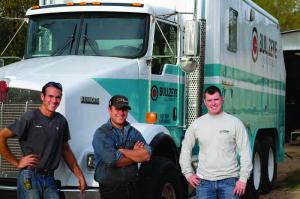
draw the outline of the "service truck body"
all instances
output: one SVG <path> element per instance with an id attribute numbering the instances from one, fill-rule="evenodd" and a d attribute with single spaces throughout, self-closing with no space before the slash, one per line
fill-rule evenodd
<path id="1" fill-rule="evenodd" d="M 0 69 L 0 79 L 9 87 L 1 106 L 1 129 L 12 122 L 25 111 L 40 106 L 39 93 L 43 85 L 49 81 L 57 81 L 63 85 L 63 98 L 58 110 L 68 119 L 71 135 L 70 144 L 87 180 L 88 188 L 85 198 L 98 198 L 98 183 L 94 181 L 92 138 L 95 130 L 109 119 L 107 110 L 109 98 L 117 93 L 128 97 L 132 109 L 129 113 L 128 120 L 135 127 L 140 130 L 146 140 L 153 148 L 153 156 L 149 164 L 156 164 L 152 171 L 146 166 L 141 166 L 141 178 L 150 178 L 150 182 L 141 180 L 147 188 L 141 188 L 149 198 L 159 195 L 168 198 L 181 198 L 187 196 L 187 184 L 180 172 L 178 156 L 185 130 L 195 118 L 206 112 L 205 108 L 201 109 L 202 90 L 210 85 L 219 86 L 225 98 L 224 110 L 240 118 L 247 128 L 253 153 L 254 169 L 247 189 L 250 196 L 257 197 L 260 191 L 269 192 L 276 177 L 276 163 L 283 160 L 285 84 L 285 75 L 278 21 L 249 0 L 217 1 L 219 0 L 200 1 L 194 5 L 193 1 L 171 3 L 167 6 L 158 6 L 159 2 L 155 1 L 139 5 L 126 2 L 106 1 L 108 2 L 81 4 L 77 1 L 73 4 L 66 5 L 66 1 L 40 1 L 41 6 L 29 9 L 27 13 L 29 20 L 27 43 L 24 60 L 4 67 Z M 62 161 L 59 168 L 54 174 L 66 198 L 78 198 L 77 180 Z M 15 190 L 14 184 L 17 171 L 3 159 L 0 159 L 0 190 Z M 157 119 L 155 124 L 145 123 L 146 112 L 156 113 Z M 9 147 L 20 158 L 21 153 L 16 140 L 10 140 Z M 194 31 L 188 35 L 189 28 Z"/>

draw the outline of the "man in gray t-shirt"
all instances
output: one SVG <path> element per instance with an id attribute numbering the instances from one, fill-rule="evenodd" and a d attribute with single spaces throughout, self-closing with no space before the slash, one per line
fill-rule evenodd
<path id="1" fill-rule="evenodd" d="M 79 167 L 71 149 L 68 143 L 70 136 L 68 124 L 64 116 L 59 113 L 55 112 L 60 103 L 62 95 L 62 88 L 61 84 L 54 82 L 48 82 L 42 89 L 41 97 L 42 105 L 37 109 L 25 113 L 18 119 L 16 121 L 0 131 L 0 154 L 13 165 L 20 170 L 18 177 L 18 198 L 23 199 L 32 198 L 37 199 L 41 198 L 45 199 L 50 198 L 55 199 L 59 199 L 59 195 L 54 180 L 54 171 L 58 166 L 61 156 L 62 156 L 69 167 L 78 179 L 80 191 L 83 192 L 86 187 L 85 179 L 81 170 Z M 7 146 L 7 139 L 13 137 L 18 137 L 23 154 L 21 159 L 17 160 Z"/>
<path id="2" fill-rule="evenodd" d="M 68 141 L 70 138 L 69 130 L 67 120 L 59 113 L 55 112 L 53 117 L 49 118 L 41 113 L 40 109 L 35 109 L 35 110 L 27 112 L 17 120 L 13 123 L 6 127 L 13 132 L 19 140 L 22 151 L 24 156 L 35 154 L 39 156 L 39 161 L 36 166 L 38 168 L 50 170 L 55 170 L 59 163 L 61 156 L 56 154 L 61 154 L 62 148 L 64 143 Z"/>

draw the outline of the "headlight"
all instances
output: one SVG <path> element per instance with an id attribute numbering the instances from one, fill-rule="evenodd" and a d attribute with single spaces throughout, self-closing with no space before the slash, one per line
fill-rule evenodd
<path id="1" fill-rule="evenodd" d="M 86 162 L 88 170 L 94 170 L 95 168 L 95 159 L 94 154 L 90 153 L 92 154 L 88 154 L 87 157 L 86 161 L 87 160 Z"/>

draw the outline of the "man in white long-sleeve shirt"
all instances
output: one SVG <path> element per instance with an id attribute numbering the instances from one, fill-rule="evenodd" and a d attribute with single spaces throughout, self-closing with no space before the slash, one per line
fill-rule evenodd
<path id="1" fill-rule="evenodd" d="M 180 163 L 182 171 L 188 182 L 196 189 L 197 199 L 216 198 L 221 199 L 238 198 L 245 193 L 246 184 L 252 169 L 252 160 L 248 136 L 245 128 L 242 122 L 237 118 L 224 112 L 222 108 L 224 100 L 218 87 L 214 86 L 209 86 L 204 93 L 204 102 L 208 110 L 208 113 L 200 117 L 193 122 L 187 130 L 182 145 L 180 157 Z M 191 154 L 196 141 L 198 141 L 200 150 L 198 158 L 200 160 L 195 174 L 191 164 Z M 238 163 L 238 154 L 240 158 Z"/>

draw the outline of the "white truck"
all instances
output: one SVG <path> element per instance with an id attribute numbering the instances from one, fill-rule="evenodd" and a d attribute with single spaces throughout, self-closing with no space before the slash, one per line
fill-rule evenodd
<path id="1" fill-rule="evenodd" d="M 247 197 L 256 199 L 261 192 L 269 192 L 276 178 L 277 163 L 283 161 L 284 155 L 285 72 L 278 21 L 250 0 L 216 0 L 160 1 L 139 1 L 135 2 L 122 0 L 88 1 L 40 0 L 40 5 L 31 7 L 26 14 L 29 19 L 27 42 L 24 59 L 16 63 L 0 68 L 0 96 L 1 106 L 0 123 L 2 128 L 12 122 L 24 112 L 40 105 L 39 95 L 42 85 L 49 81 L 56 81 L 62 83 L 64 89 L 62 102 L 58 111 L 68 118 L 71 134 L 71 146 L 87 180 L 88 189 L 83 197 L 88 198 L 99 198 L 98 185 L 94 180 L 94 156 L 91 144 L 94 130 L 109 119 L 107 111 L 109 98 L 117 93 L 128 97 L 132 109 L 129 114 L 128 119 L 143 135 L 146 140 L 154 149 L 150 162 L 140 165 L 140 185 L 144 198 L 187 198 L 191 191 L 181 173 L 178 158 L 181 143 L 185 131 L 192 121 L 207 111 L 201 106 L 203 89 L 210 85 L 218 85 L 225 97 L 224 110 L 239 117 L 244 123 L 247 129 L 252 147 L 254 168 L 247 186 Z M 76 179 L 62 161 L 55 175 L 63 198 L 80 198 Z M 0 156 L 0 191 L 15 191 L 17 170 Z M 15 138 L 9 141 L 10 150 L 19 157 L 22 153 Z M 196 154 L 194 159 L 193 166 L 197 163 Z M 194 151 L 197 155 L 198 147 Z"/>

